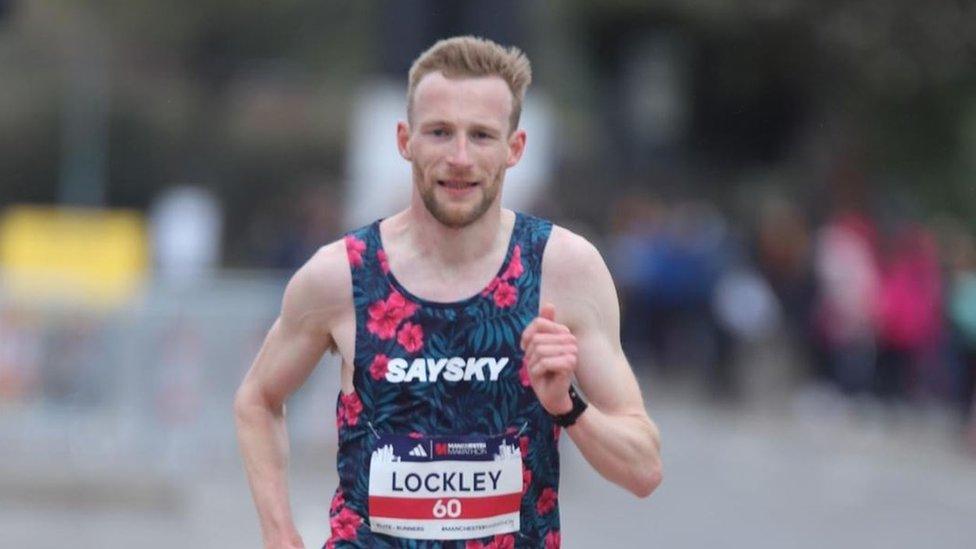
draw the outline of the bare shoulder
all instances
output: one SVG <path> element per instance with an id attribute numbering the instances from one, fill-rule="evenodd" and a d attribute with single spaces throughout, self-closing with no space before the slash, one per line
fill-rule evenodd
<path id="1" fill-rule="evenodd" d="M 557 320 L 565 321 L 570 325 L 603 316 L 609 312 L 606 308 L 617 309 L 616 294 L 610 273 L 598 249 L 587 239 L 563 227 L 554 225 L 544 252 L 542 264 L 542 302 L 551 302 L 556 306 Z"/>
<path id="2" fill-rule="evenodd" d="M 338 240 L 322 247 L 293 275 L 286 288 L 281 313 L 282 320 L 303 331 L 329 334 L 336 323 L 352 310 L 351 277 L 344 240 Z"/>
<path id="3" fill-rule="evenodd" d="M 598 249 L 587 239 L 561 226 L 554 225 L 543 255 L 543 277 L 562 284 L 584 284 L 592 276 L 599 276 L 607 270 L 606 265 Z"/>

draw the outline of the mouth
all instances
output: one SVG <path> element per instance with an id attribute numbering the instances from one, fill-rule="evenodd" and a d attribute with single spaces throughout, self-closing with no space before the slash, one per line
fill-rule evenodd
<path id="1" fill-rule="evenodd" d="M 465 190 L 474 187 L 478 185 L 478 181 L 451 180 L 448 180 L 438 179 L 437 184 L 442 187 L 453 190 Z"/>

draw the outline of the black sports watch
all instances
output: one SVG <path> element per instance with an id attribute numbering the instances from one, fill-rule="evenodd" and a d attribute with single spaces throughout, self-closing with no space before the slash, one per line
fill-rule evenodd
<path id="1" fill-rule="evenodd" d="M 573 385 L 569 386 L 569 395 L 572 402 L 572 406 L 571 410 L 563 414 L 556 415 L 554 414 L 549 414 L 553 422 L 561 427 L 565 428 L 573 425 L 582 413 L 587 409 L 588 405 L 578 393 Z"/>

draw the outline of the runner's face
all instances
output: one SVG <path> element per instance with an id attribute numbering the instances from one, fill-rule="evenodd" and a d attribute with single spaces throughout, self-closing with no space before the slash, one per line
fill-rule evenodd
<path id="1" fill-rule="evenodd" d="M 427 210 L 441 223 L 452 228 L 464 227 L 479 219 L 492 205 L 497 204 L 505 170 L 518 162 L 524 148 L 525 136 L 523 131 L 509 132 L 509 122 L 512 106 L 512 95 L 504 81 L 497 77 L 447 79 L 438 71 L 424 77 L 415 89 L 411 126 L 401 123 L 398 127 L 398 144 L 401 153 L 412 165 L 414 185 Z"/>

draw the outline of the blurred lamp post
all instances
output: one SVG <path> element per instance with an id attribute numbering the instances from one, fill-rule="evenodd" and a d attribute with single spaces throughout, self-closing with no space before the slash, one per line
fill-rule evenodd
<path id="1" fill-rule="evenodd" d="M 107 45 L 104 38 L 86 27 L 70 38 L 71 42 L 65 65 L 65 80 L 62 110 L 62 141 L 61 164 L 58 199 L 60 203 L 83 206 L 102 206 L 105 202 L 106 168 L 109 102 L 108 91 Z"/>

